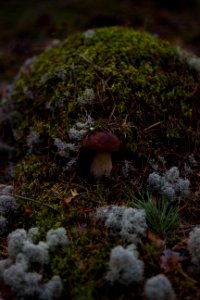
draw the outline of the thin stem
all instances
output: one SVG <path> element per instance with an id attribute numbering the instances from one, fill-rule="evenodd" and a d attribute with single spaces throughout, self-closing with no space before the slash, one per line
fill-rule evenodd
<path id="1" fill-rule="evenodd" d="M 73 53 L 74 56 L 78 56 L 84 60 L 87 64 L 93 66 L 98 72 L 103 73 L 103 68 L 102 68 L 95 64 L 87 58 L 82 54 L 78 53 Z"/>
<path id="2" fill-rule="evenodd" d="M 6 195 L 13 196 L 13 197 L 29 201 L 33 202 L 37 204 L 45 206 L 57 212 L 58 212 L 58 210 L 51 206 L 47 204 L 37 200 L 27 197 L 15 194 L 9 193 L 3 194 L 5 193 L 0 193 L 0 195 Z"/>

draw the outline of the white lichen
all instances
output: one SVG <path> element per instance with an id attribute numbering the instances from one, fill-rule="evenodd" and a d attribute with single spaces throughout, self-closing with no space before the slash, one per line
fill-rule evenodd
<path id="1" fill-rule="evenodd" d="M 9 195 L 0 195 L 0 215 L 6 216 L 7 215 L 12 212 L 16 212 L 17 208 L 17 206 L 18 206 L 15 198 Z"/>
<path id="2" fill-rule="evenodd" d="M 144 270 L 144 263 L 135 256 L 134 253 L 129 250 L 124 248 L 121 246 L 116 246 L 116 247 L 112 249 L 109 262 L 109 269 L 106 276 L 106 279 L 112 284 L 116 282 L 127 286 L 131 284 L 135 284 L 140 282 L 143 280 Z"/>
<path id="3" fill-rule="evenodd" d="M 111 206 L 106 206 L 100 207 L 96 209 L 96 215 L 105 225 L 110 235 L 116 236 L 120 236 L 126 241 L 133 243 L 137 243 L 140 238 L 146 235 L 147 226 L 146 219 L 146 215 L 144 210 L 140 209 L 135 209 L 135 208 L 113 205 Z"/>
<path id="4" fill-rule="evenodd" d="M 4 282 L 9 286 L 13 289 L 12 290 L 18 293 L 25 293 L 25 289 L 27 291 L 31 288 L 36 287 L 39 281 L 40 281 L 42 277 L 43 276 L 37 273 L 27 273 L 24 269 L 22 265 L 18 263 L 15 264 L 11 265 L 9 268 L 5 269 L 3 274 Z"/>
<path id="5" fill-rule="evenodd" d="M 43 290 L 40 297 L 41 300 L 53 300 L 59 298 L 60 295 L 62 291 L 63 287 L 62 282 L 60 277 L 55 275 L 47 283 L 43 285 Z"/>
<path id="6" fill-rule="evenodd" d="M 87 129 L 83 129 L 79 130 L 74 127 L 73 127 L 69 129 L 68 134 L 70 139 L 74 140 L 81 141 L 87 132 L 88 131 Z"/>
<path id="7" fill-rule="evenodd" d="M 36 56 L 32 56 L 34 57 L 27 58 L 23 64 L 20 69 L 20 72 L 27 73 L 29 71 L 30 71 L 31 68 L 36 60 L 37 57 Z"/>
<path id="8" fill-rule="evenodd" d="M 0 184 L 0 195 L 7 195 L 11 193 L 12 193 L 13 189 L 13 186 L 11 185 Z"/>
<path id="9" fill-rule="evenodd" d="M 77 164 L 77 159 L 76 158 L 72 158 L 72 160 L 71 158 L 63 168 L 63 170 L 62 168 L 63 172 L 68 172 L 72 170 Z"/>
<path id="10" fill-rule="evenodd" d="M 193 53 L 188 51 L 184 49 L 182 49 L 179 47 L 177 47 L 177 53 L 181 59 L 182 59 L 186 60 L 187 63 L 190 68 L 196 70 L 198 72 L 200 72 L 200 58 Z"/>
<path id="11" fill-rule="evenodd" d="M 60 67 L 57 67 L 55 70 L 55 76 L 60 79 L 60 80 L 65 81 L 67 77 L 66 74 L 67 76 L 67 72 L 64 68 Z"/>
<path id="12" fill-rule="evenodd" d="M 193 167 L 197 167 L 199 164 L 196 159 L 194 155 L 195 154 L 190 154 L 188 158 L 189 162 L 189 164 Z"/>
<path id="13" fill-rule="evenodd" d="M 135 171 L 135 169 L 131 161 L 125 160 L 124 161 L 122 167 L 121 173 L 122 171 L 122 176 L 127 179 L 129 179 L 131 175 L 131 173 Z"/>
<path id="14" fill-rule="evenodd" d="M 8 221 L 6 217 L 0 215 L 0 237 L 6 234 L 8 230 Z"/>
<path id="15" fill-rule="evenodd" d="M 58 45 L 59 45 L 60 41 L 59 39 L 53 39 L 50 41 L 48 41 L 48 43 L 45 48 L 45 51 L 47 51 L 52 48 Z"/>
<path id="16" fill-rule="evenodd" d="M 83 138 L 91 128 L 94 124 L 94 122 L 91 116 L 87 114 L 84 120 L 82 121 L 77 121 L 74 127 L 70 128 L 68 132 L 69 138 L 71 140 L 73 140 L 80 143 L 83 139 Z"/>
<path id="17" fill-rule="evenodd" d="M 147 280 L 144 290 L 146 298 L 149 300 L 173 300 L 176 298 L 175 293 L 171 284 L 171 283 L 165 275 L 161 274 L 159 274 Z"/>
<path id="18" fill-rule="evenodd" d="M 90 38 L 94 36 L 95 35 L 95 31 L 91 29 L 86 30 L 84 33 L 83 32 L 83 36 L 86 38 Z"/>
<path id="19" fill-rule="evenodd" d="M 29 229 L 27 233 L 27 239 L 33 243 L 34 244 L 36 244 L 39 240 L 39 229 L 37 227 L 33 227 Z"/>
<path id="20" fill-rule="evenodd" d="M 69 240 L 66 234 L 66 229 L 61 227 L 57 229 L 52 229 L 47 232 L 46 242 L 47 242 L 48 247 L 50 251 L 54 251 L 59 248 L 63 248 L 67 246 L 69 244 Z"/>
<path id="21" fill-rule="evenodd" d="M 187 247 L 189 251 L 191 256 L 191 260 L 192 262 L 197 268 L 200 272 L 200 228 L 198 227 L 196 227 L 190 232 L 189 237 L 187 244 Z"/>
<path id="22" fill-rule="evenodd" d="M 10 287 L 13 292 L 15 293 L 16 299 L 25 300 L 29 299 L 42 300 L 46 299 L 50 300 L 54 300 L 58 299 L 63 288 L 62 282 L 60 276 L 54 276 L 48 281 L 42 277 L 44 275 L 39 273 L 44 271 L 44 265 L 48 264 L 53 253 L 59 248 L 59 251 L 63 250 L 65 246 L 69 244 L 69 241 L 64 228 L 60 228 L 49 230 L 46 237 L 46 242 L 42 241 L 38 242 L 39 238 L 39 233 L 38 228 L 32 228 L 27 232 L 23 229 L 18 229 L 8 235 L 8 251 L 9 257 L 5 260 L 0 260 L 0 280 L 5 284 Z"/>
<path id="23" fill-rule="evenodd" d="M 175 167 L 172 167 L 164 173 L 163 174 L 159 174 L 159 173 L 155 171 L 148 176 L 148 184 L 150 189 L 156 191 L 166 198 L 170 201 L 174 201 L 177 200 L 179 201 L 184 199 L 189 195 L 190 191 L 190 183 L 189 179 L 180 177 L 180 173 L 177 167 L 173 166 Z"/>
<path id="24" fill-rule="evenodd" d="M 10 256 L 11 257 L 16 258 L 17 254 L 21 252 L 23 252 L 22 251 L 24 244 L 24 243 L 27 239 L 27 234 L 25 230 L 23 229 L 16 229 L 16 230 L 9 234 L 8 237 L 8 252 Z"/>
<path id="25" fill-rule="evenodd" d="M 93 89 L 91 88 L 87 88 L 78 96 L 77 101 L 78 103 L 86 105 L 87 103 L 87 105 L 90 104 L 90 105 L 94 103 L 93 102 L 95 99 L 95 93 Z"/>
<path id="26" fill-rule="evenodd" d="M 24 86 L 23 88 L 23 92 L 26 97 L 32 100 L 34 99 L 34 95 L 32 91 L 31 92 L 27 86 Z"/>
<path id="27" fill-rule="evenodd" d="M 77 147 L 76 145 L 72 143 L 68 143 L 64 142 L 60 139 L 59 138 L 55 138 L 54 140 L 54 144 L 57 148 L 58 150 L 58 154 L 62 157 L 68 158 L 69 157 L 69 153 L 70 151 L 73 152 L 77 151 Z"/>
<path id="28" fill-rule="evenodd" d="M 28 147 L 28 153 L 32 153 L 35 146 L 38 145 L 39 141 L 39 137 L 40 137 L 39 133 L 34 130 L 31 128 L 30 132 L 26 138 L 26 142 Z"/>
<path id="29" fill-rule="evenodd" d="M 49 260 L 48 246 L 45 242 L 41 241 L 37 244 L 38 245 L 32 243 L 32 242 L 27 240 L 26 242 L 25 240 L 22 250 L 22 252 L 26 258 L 29 264 L 31 265 L 35 263 L 42 265 L 48 264 Z"/>

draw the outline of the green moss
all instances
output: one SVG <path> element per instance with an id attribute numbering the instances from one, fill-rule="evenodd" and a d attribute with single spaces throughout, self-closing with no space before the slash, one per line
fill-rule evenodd
<path id="1" fill-rule="evenodd" d="M 78 230 L 76 226 L 72 228 L 70 237 L 72 241 L 67 250 L 65 254 L 61 256 L 59 253 L 51 260 L 51 268 L 53 273 L 58 274 L 62 274 L 66 287 L 66 291 L 67 295 L 71 298 L 78 299 L 94 299 L 98 288 L 100 288 L 102 284 L 101 281 L 102 274 L 105 274 L 107 267 L 107 262 L 109 258 L 109 251 L 112 244 L 109 243 L 102 245 L 99 239 L 100 233 L 92 227 L 89 231 L 88 228 L 79 226 Z"/>
<path id="2" fill-rule="evenodd" d="M 198 114 L 195 109 L 200 90 L 199 74 L 189 68 L 186 62 L 179 57 L 177 50 L 169 44 L 143 32 L 137 32 L 128 28 L 113 27 L 94 30 L 94 34 L 88 38 L 82 33 L 69 37 L 59 45 L 38 56 L 29 67 L 23 67 L 14 83 L 12 97 L 16 117 L 14 121 L 17 154 L 19 161 L 15 174 L 15 192 L 37 200 L 40 204 L 20 199 L 22 214 L 16 226 L 23 224 L 24 227 L 39 226 L 41 233 L 62 226 L 66 228 L 72 242 L 65 256 L 55 258 L 52 263 L 52 272 L 61 276 L 65 284 L 66 294 L 75 299 L 112 299 L 113 290 L 105 281 L 104 277 L 111 248 L 123 242 L 119 238 L 111 239 L 102 228 L 91 216 L 97 206 L 108 204 L 126 204 L 134 206 L 133 200 L 138 185 L 142 186 L 141 173 L 147 165 L 147 160 L 159 154 L 170 155 L 176 152 L 180 154 L 193 153 L 200 147 L 197 129 Z M 82 137 L 90 131 L 90 127 L 107 130 L 115 133 L 123 140 L 123 149 L 119 154 L 113 155 L 113 177 L 98 185 L 94 184 L 88 174 L 91 153 L 85 153 L 81 147 Z M 30 151 L 27 144 L 27 139 L 32 130 L 39 134 L 39 140 Z M 124 295 L 124 290 L 119 288 L 116 293 L 116 299 L 130 298 L 134 294 L 132 288 Z M 125 176 L 122 171 L 124 160 L 130 161 L 134 166 L 129 175 Z M 56 138 L 69 146 L 64 155 L 59 152 L 55 144 Z M 94 91 L 95 97 L 83 98 L 88 89 Z M 72 136 L 70 129 L 76 130 Z M 54 209 L 49 208 L 44 204 L 51 205 Z M 27 208 L 32 207 L 31 213 Z"/>
<path id="3" fill-rule="evenodd" d="M 147 140 L 149 151 L 157 151 L 162 138 L 162 148 L 167 146 L 176 148 L 177 143 L 183 142 L 182 151 L 186 151 L 185 142 L 188 138 L 187 133 L 191 126 L 191 118 L 192 104 L 198 92 L 198 75 L 191 71 L 185 62 L 180 60 L 175 49 L 165 42 L 161 41 L 146 33 L 136 32 L 127 28 L 105 28 L 96 30 L 93 36 L 86 38 L 82 33 L 70 37 L 59 46 L 52 49 L 39 56 L 30 68 L 21 72 L 20 77 L 15 83 L 13 98 L 16 108 L 20 115 L 17 123 L 18 129 L 26 132 L 34 125 L 42 121 L 49 126 L 48 135 L 56 135 L 67 140 L 69 128 L 84 117 L 86 110 L 95 119 L 95 123 L 107 122 L 110 130 L 118 129 L 118 134 L 124 136 L 121 126 L 126 118 L 133 134 L 127 131 L 127 144 L 135 144 L 135 152 L 146 153 Z M 77 97 L 87 88 L 92 88 L 97 96 L 94 104 L 88 106 L 77 102 Z M 113 107 L 115 107 L 113 119 L 110 125 L 108 119 Z M 146 128 L 160 121 L 158 126 L 150 130 Z M 47 103 L 51 106 L 51 110 L 46 109 Z M 59 106 L 60 99 L 63 104 Z M 117 123 L 114 128 L 113 122 Z"/>

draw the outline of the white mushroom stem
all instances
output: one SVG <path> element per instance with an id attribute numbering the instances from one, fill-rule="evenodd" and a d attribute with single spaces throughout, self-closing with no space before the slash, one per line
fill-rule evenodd
<path id="1" fill-rule="evenodd" d="M 93 160 L 90 167 L 90 172 L 92 176 L 96 179 L 100 179 L 103 176 L 109 176 L 111 172 L 112 168 L 112 162 L 111 153 L 107 152 L 96 152 L 94 156 Z"/>

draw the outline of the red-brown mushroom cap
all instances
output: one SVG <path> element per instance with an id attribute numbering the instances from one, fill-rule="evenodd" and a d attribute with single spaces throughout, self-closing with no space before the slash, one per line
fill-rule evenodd
<path id="1" fill-rule="evenodd" d="M 120 139 L 115 135 L 109 132 L 95 132 L 86 136 L 83 141 L 83 148 L 92 150 L 108 152 L 112 152 L 117 151 L 120 149 L 121 143 Z"/>

